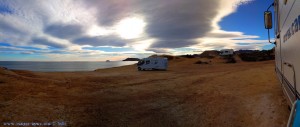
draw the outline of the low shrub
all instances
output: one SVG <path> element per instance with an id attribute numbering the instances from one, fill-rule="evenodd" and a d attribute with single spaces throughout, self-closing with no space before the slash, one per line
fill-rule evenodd
<path id="1" fill-rule="evenodd" d="M 235 58 L 231 57 L 233 58 L 228 58 L 226 62 L 227 63 L 236 63 L 236 62 Z"/>
<path id="2" fill-rule="evenodd" d="M 200 60 L 194 63 L 197 64 L 209 64 L 209 62 L 204 61 L 206 62 L 204 62 Z"/>

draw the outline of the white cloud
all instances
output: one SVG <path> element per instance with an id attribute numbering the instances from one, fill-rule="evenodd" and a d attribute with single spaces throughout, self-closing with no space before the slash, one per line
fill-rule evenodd
<path id="1" fill-rule="evenodd" d="M 132 47 L 137 51 L 140 51 L 144 52 L 149 48 L 152 43 L 156 41 L 155 39 L 147 39 L 149 40 L 145 40 L 134 42 L 132 43 L 131 46 Z"/>

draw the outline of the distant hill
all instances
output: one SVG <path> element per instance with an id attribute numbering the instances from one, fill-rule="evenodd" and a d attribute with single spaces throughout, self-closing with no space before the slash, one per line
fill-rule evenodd
<path id="1" fill-rule="evenodd" d="M 148 57 L 151 58 L 156 57 L 167 58 L 168 60 L 172 60 L 176 58 L 176 56 L 168 55 L 159 55 L 155 54 Z"/>
<path id="2" fill-rule="evenodd" d="M 139 61 L 141 59 L 137 58 L 126 58 L 126 59 L 122 61 Z"/>
<path id="3" fill-rule="evenodd" d="M 216 50 L 211 50 L 209 51 L 205 51 L 201 54 L 200 55 L 201 58 L 212 58 L 218 56 L 219 56 L 219 54 L 220 52 Z"/>

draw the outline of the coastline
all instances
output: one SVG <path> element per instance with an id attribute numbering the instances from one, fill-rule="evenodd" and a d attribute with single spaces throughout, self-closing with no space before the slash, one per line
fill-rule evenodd
<path id="1" fill-rule="evenodd" d="M 0 67 L 5 67 L 12 70 L 20 70 L 38 72 L 80 72 L 93 71 L 97 69 L 109 68 L 118 67 L 129 65 L 133 65 L 137 62 L 133 61 L 112 61 L 108 62 L 88 61 L 67 61 L 61 62 L 53 61 L 49 62 L 39 61 L 4 61 L 0 62 Z"/>

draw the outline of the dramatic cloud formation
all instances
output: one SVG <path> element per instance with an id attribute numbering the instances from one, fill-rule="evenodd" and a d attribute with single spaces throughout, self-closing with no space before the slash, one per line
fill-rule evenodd
<path id="1" fill-rule="evenodd" d="M 110 46 L 121 47 L 126 45 L 125 41 L 117 37 L 113 36 L 99 36 L 95 37 L 84 37 L 78 38 L 72 41 L 76 44 L 83 45 L 100 46 Z"/>
<path id="2" fill-rule="evenodd" d="M 223 31 L 219 25 L 223 18 L 235 12 L 239 6 L 250 2 L 253 0 L 190 0 L 186 1 L 182 0 L 172 0 L 168 1 L 154 0 L 62 0 L 0 0 L 0 43 L 8 44 L 13 48 L 20 46 L 29 46 L 33 48 L 48 50 L 42 53 L 52 57 L 69 54 L 71 56 L 80 53 L 87 55 L 92 52 L 94 56 L 102 54 L 107 55 L 105 51 L 89 51 L 83 47 L 109 47 L 130 48 L 135 55 L 149 53 L 170 53 L 181 52 L 176 49 L 189 47 L 192 50 L 231 48 L 237 49 L 242 48 L 247 48 L 252 49 L 261 48 L 266 40 L 255 40 L 260 37 L 256 35 L 247 35 L 238 31 Z M 35 50 L 23 51 L 25 49 L 18 49 L 25 54 L 32 54 L 40 52 Z M 58 51 L 52 52 L 53 48 Z M 10 46 L 2 47 L 6 49 Z"/>
<path id="3" fill-rule="evenodd" d="M 67 24 L 62 24 L 56 23 L 58 24 L 53 24 L 45 27 L 44 32 L 55 37 L 61 38 L 64 39 L 70 39 L 76 37 L 81 36 L 82 33 L 84 33 L 81 27 L 82 26 L 77 25 Z"/>
<path id="4" fill-rule="evenodd" d="M 60 43 L 55 42 L 51 41 L 46 38 L 33 38 L 32 41 L 33 44 L 40 44 L 49 46 L 55 48 L 66 48 L 67 46 Z"/>

